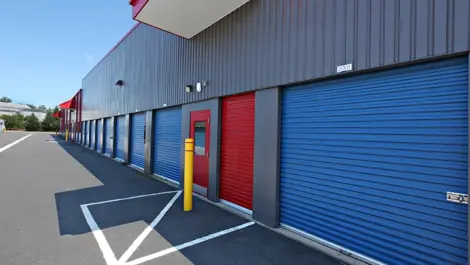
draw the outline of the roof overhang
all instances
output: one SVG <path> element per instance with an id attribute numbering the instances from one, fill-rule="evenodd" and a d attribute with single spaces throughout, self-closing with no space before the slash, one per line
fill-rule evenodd
<path id="1" fill-rule="evenodd" d="M 248 2 L 250 0 L 130 0 L 129 3 L 133 8 L 133 18 L 138 21 L 185 38 L 190 39 L 191 38 Z"/>
<path id="2" fill-rule="evenodd" d="M 59 105 L 61 109 L 71 109 L 72 105 L 72 99 L 67 101 L 66 101 L 62 103 Z"/>

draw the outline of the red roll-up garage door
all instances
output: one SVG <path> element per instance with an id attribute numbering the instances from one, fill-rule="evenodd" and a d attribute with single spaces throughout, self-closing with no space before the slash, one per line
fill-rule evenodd
<path id="1" fill-rule="evenodd" d="M 223 201 L 228 202 L 249 210 L 253 209 L 252 208 L 253 178 L 254 142 L 254 121 L 255 99 L 254 93 L 246 94 L 223 98 L 222 115 L 221 153 L 220 160 L 220 197 Z"/>

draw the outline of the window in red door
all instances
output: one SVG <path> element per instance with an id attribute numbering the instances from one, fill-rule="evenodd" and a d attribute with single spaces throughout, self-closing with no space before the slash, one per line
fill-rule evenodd
<path id="1" fill-rule="evenodd" d="M 210 125 L 209 121 L 210 117 L 210 110 L 203 110 L 199 111 L 191 112 L 191 123 L 190 121 L 191 128 L 190 133 L 190 137 L 194 139 L 195 143 L 194 160 L 194 173 L 193 173 L 195 188 L 194 186 L 194 191 L 203 195 L 207 197 L 207 193 L 209 178 L 209 157 L 210 135 Z"/>

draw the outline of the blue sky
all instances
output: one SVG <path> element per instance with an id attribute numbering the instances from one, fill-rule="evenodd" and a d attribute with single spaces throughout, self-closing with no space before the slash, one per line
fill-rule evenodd
<path id="1" fill-rule="evenodd" d="M 73 96 L 81 86 L 82 79 L 107 53 L 135 23 L 132 19 L 132 12 L 127 0 L 50 0 L 46 1 L 30 0 L 4 1 L 0 7 L 1 12 L 0 19 L 0 96 L 7 96 L 16 101 L 38 105 L 53 106 L 67 100 Z"/>

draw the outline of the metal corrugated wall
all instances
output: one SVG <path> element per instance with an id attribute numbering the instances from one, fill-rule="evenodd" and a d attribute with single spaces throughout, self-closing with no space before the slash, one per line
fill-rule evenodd
<path id="1" fill-rule="evenodd" d="M 112 118 L 108 118 L 104 119 L 104 131 L 103 135 L 104 135 L 103 141 L 104 149 L 105 154 L 110 155 L 112 154 L 111 144 L 113 143 L 113 139 L 111 139 L 112 131 Z"/>
<path id="2" fill-rule="evenodd" d="M 85 141 L 85 137 L 86 127 L 85 122 L 82 122 L 80 135 L 80 144 L 82 144 L 83 145 Z"/>
<path id="3" fill-rule="evenodd" d="M 96 123 L 97 130 L 96 131 L 96 138 L 95 136 L 96 142 L 96 151 L 101 152 L 102 152 L 102 143 L 100 139 L 102 135 L 102 124 L 100 120 L 97 120 Z"/>
<path id="4" fill-rule="evenodd" d="M 153 157 L 152 172 L 157 175 L 164 177 L 179 183 L 180 179 L 180 150 L 182 142 L 181 137 L 181 107 L 168 109 L 156 111 L 154 117 L 154 130 Z"/>
<path id="5" fill-rule="evenodd" d="M 377 260 L 391 264 L 467 264 L 467 219 L 468 210 L 466 205 L 446 201 L 446 192 L 467 193 L 468 141 L 468 59 L 464 58 L 414 66 L 284 89 L 282 101 L 280 192 L 280 219 L 283 224 L 316 236 Z"/>
<path id="6" fill-rule="evenodd" d="M 118 116 L 117 118 L 116 116 L 115 136 L 115 156 L 117 159 L 124 160 L 125 152 L 125 141 L 126 143 L 125 136 L 126 138 L 125 116 Z"/>
<path id="7" fill-rule="evenodd" d="M 250 210 L 252 209 L 253 193 L 253 174 L 254 152 L 254 129 L 255 93 L 250 93 L 224 98 L 222 102 L 221 141 L 220 146 L 220 198 L 237 205 Z"/>
<path id="8" fill-rule="evenodd" d="M 141 24 L 83 80 L 83 96 L 84 120 L 160 108 L 222 96 L 322 77 L 335 75 L 337 66 L 353 62 L 355 71 L 423 58 L 469 50 L 470 14 L 470 3 L 466 0 L 441 1 L 425 0 L 258 0 L 251 1 L 190 40 L 186 40 L 157 29 Z M 185 86 L 207 79 L 208 85 L 202 93 L 185 93 Z M 124 80 L 124 86 L 118 88 L 114 85 L 117 80 Z"/>
<path id="9" fill-rule="evenodd" d="M 135 166 L 143 169 L 145 164 L 145 113 L 135 113 L 137 114 L 132 114 L 131 119 L 131 125 L 130 146 L 130 163 Z"/>

